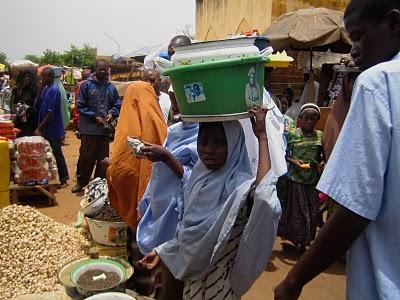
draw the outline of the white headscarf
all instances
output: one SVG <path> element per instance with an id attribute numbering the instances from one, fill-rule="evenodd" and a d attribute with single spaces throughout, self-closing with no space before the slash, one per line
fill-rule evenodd
<path id="1" fill-rule="evenodd" d="M 287 167 L 285 158 L 286 150 L 286 142 L 283 134 L 284 132 L 284 118 L 276 105 L 267 91 L 264 88 L 263 97 L 263 106 L 268 108 L 266 119 L 266 128 L 268 139 L 269 152 L 271 161 L 271 165 L 272 171 L 277 178 L 287 172 Z M 247 149 L 254 176 L 256 174 L 258 167 L 258 159 L 259 155 L 258 150 L 259 147 L 257 138 L 254 135 L 250 119 L 242 119 L 240 121 L 243 127 L 245 133 Z"/>

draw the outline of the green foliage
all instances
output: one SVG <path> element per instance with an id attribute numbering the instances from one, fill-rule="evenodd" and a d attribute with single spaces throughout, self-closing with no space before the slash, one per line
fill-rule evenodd
<path id="1" fill-rule="evenodd" d="M 35 63 L 40 64 L 41 64 L 41 57 L 37 55 L 27 54 L 29 55 L 25 55 L 24 59 L 29 60 Z"/>
<path id="2" fill-rule="evenodd" d="M 63 63 L 62 55 L 59 52 L 51 50 L 52 49 L 45 49 L 41 58 L 41 64 L 47 64 L 58 65 L 62 65 Z"/>
<path id="3" fill-rule="evenodd" d="M 85 44 L 81 49 L 71 44 L 70 50 L 65 51 L 62 53 L 57 52 L 50 49 L 46 49 L 41 56 L 33 55 L 26 55 L 25 58 L 41 65 L 48 64 L 63 66 L 63 65 L 70 66 L 81 67 L 89 66 L 93 65 L 96 59 L 96 54 L 90 46 Z"/>
<path id="4" fill-rule="evenodd" d="M 64 64 L 70 66 L 77 66 L 82 67 L 89 66 L 93 65 L 96 59 L 96 57 L 95 53 L 92 48 L 88 45 L 84 45 L 81 49 L 78 48 L 73 45 L 71 45 L 70 50 L 64 52 L 63 57 Z"/>
<path id="5" fill-rule="evenodd" d="M 4 52 L 0 52 L 0 63 L 6 65 L 8 64 L 7 57 L 7 56 Z"/>

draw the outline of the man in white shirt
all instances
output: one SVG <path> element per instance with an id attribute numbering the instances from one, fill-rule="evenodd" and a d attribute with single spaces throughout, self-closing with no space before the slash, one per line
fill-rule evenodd
<path id="1" fill-rule="evenodd" d="M 324 226 L 312 245 L 293 268 L 282 283 L 275 289 L 275 300 L 298 299 L 304 285 L 326 269 L 348 250 L 347 271 L 347 299 L 351 300 L 400 299 L 400 257 L 399 253 L 400 241 L 400 187 L 399 183 L 400 171 L 400 105 L 398 93 L 400 82 L 400 0 L 351 0 L 344 14 L 345 27 L 353 43 L 351 54 L 357 67 L 364 71 L 357 79 L 353 92 L 350 109 L 338 139 L 317 188 L 332 198 L 339 206 Z"/>

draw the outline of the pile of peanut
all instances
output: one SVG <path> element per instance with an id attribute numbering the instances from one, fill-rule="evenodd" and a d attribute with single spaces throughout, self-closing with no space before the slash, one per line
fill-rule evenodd
<path id="1" fill-rule="evenodd" d="M 0 299 L 10 299 L 19 295 L 45 292 L 59 290 L 60 286 L 57 275 L 62 266 L 71 261 L 85 256 L 90 247 L 90 243 L 85 239 L 79 231 L 72 227 L 58 223 L 34 209 L 28 206 L 11 205 L 0 210 Z"/>

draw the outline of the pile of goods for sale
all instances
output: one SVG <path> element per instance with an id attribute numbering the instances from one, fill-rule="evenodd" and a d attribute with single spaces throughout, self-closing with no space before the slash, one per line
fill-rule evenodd
<path id="1" fill-rule="evenodd" d="M 59 290 L 60 286 L 57 275 L 61 268 L 67 263 L 78 258 L 85 257 L 90 248 L 90 244 L 82 235 L 79 231 L 71 227 L 56 222 L 52 219 L 42 214 L 33 208 L 26 206 L 11 205 L 0 210 L 0 299 L 10 299 L 18 295 L 36 293 Z"/>
<path id="2" fill-rule="evenodd" d="M 12 140 L 16 138 L 16 131 L 14 127 L 14 125 L 12 121 L 0 121 L 0 136 L 8 139 Z"/>
<path id="3" fill-rule="evenodd" d="M 92 290 L 102 290 L 114 287 L 119 284 L 121 280 L 118 274 L 114 272 L 107 272 L 100 269 L 91 269 L 93 270 L 88 270 L 79 277 L 77 281 L 78 285 L 84 288 Z"/>
<path id="4" fill-rule="evenodd" d="M 93 219 L 100 221 L 111 222 L 123 222 L 121 217 L 120 217 L 115 209 L 107 202 L 100 211 L 93 216 Z"/>
<path id="5" fill-rule="evenodd" d="M 15 144 L 15 149 L 11 153 L 11 160 L 12 172 L 14 175 L 14 181 L 19 184 L 29 185 L 38 184 L 47 184 L 50 180 L 54 180 L 56 178 L 57 172 L 56 162 L 49 143 L 42 137 L 36 136 L 24 137 L 16 139 Z"/>

